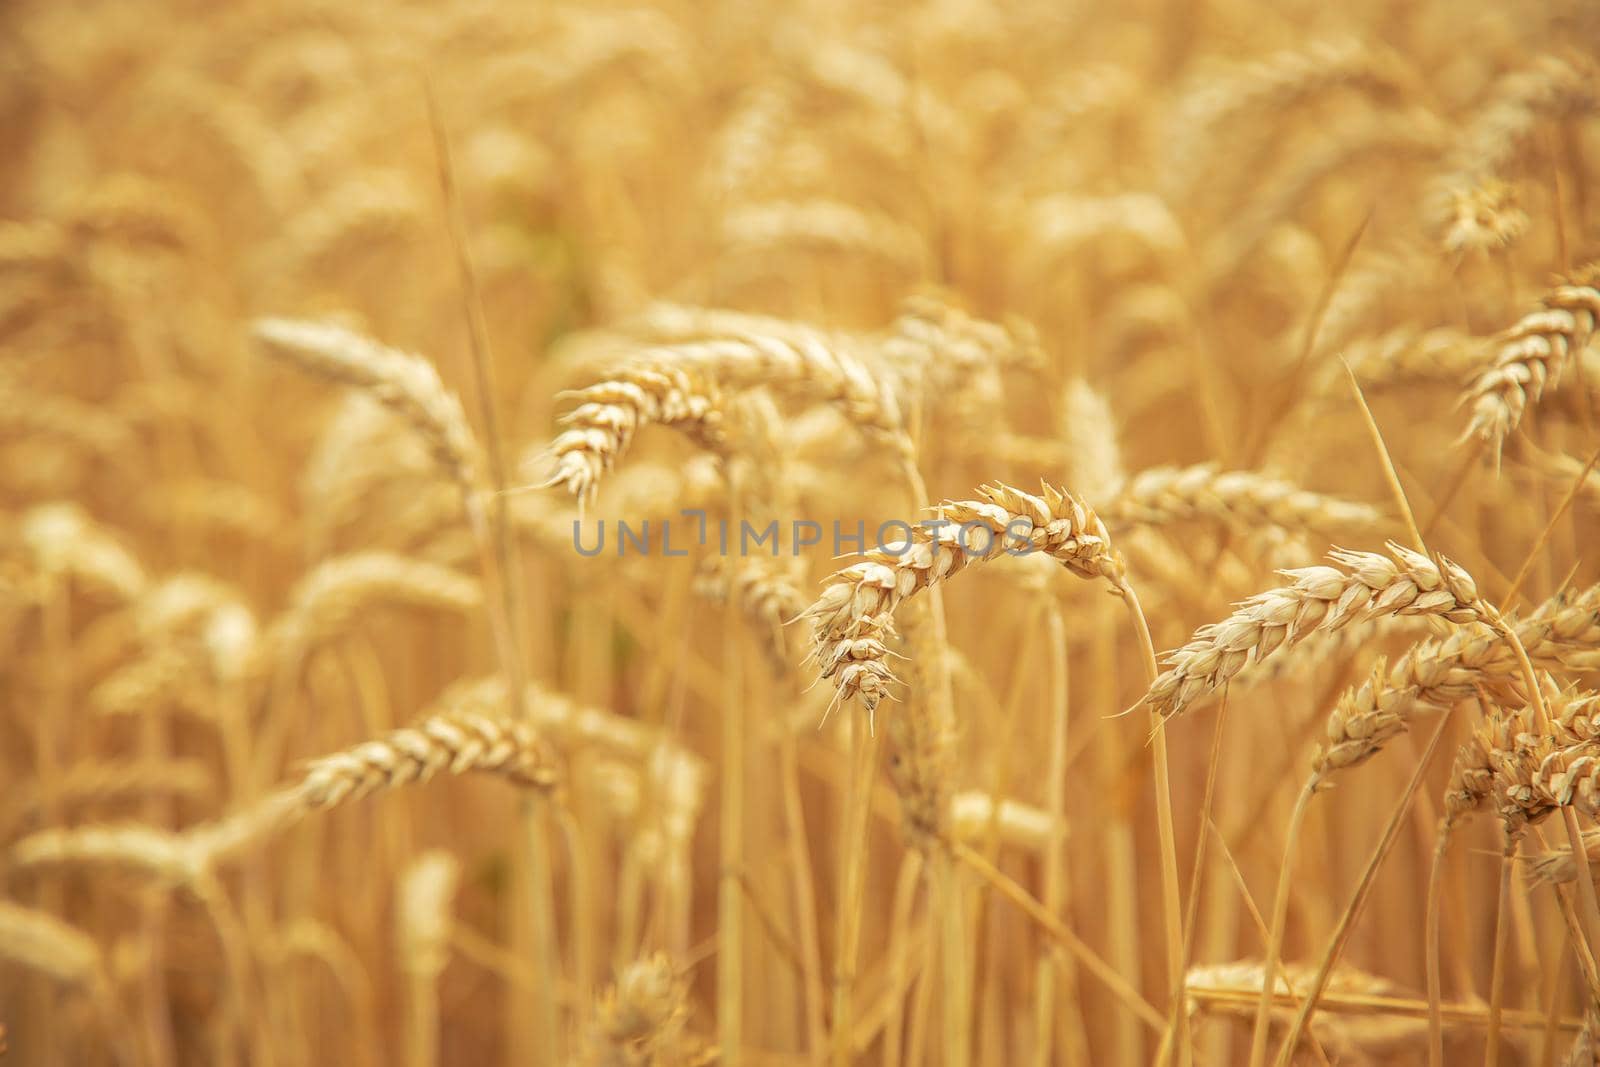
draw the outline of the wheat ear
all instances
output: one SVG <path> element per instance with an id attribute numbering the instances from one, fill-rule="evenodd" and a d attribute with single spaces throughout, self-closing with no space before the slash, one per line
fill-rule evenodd
<path id="1" fill-rule="evenodd" d="M 1204 517 L 1247 529 L 1271 526 L 1286 530 L 1325 531 L 1369 531 L 1380 525 L 1381 513 L 1374 507 L 1305 490 L 1291 483 L 1250 471 L 1220 471 L 1214 463 L 1183 468 L 1163 467 L 1147 469 L 1134 476 L 1125 490 L 1102 507 L 1103 518 L 1114 527 L 1120 523 L 1162 524 Z"/>
<path id="2" fill-rule="evenodd" d="M 1556 388 L 1569 365 L 1586 346 L 1600 318 L 1600 263 L 1591 263 L 1543 296 L 1540 309 L 1530 313 L 1503 334 L 1493 364 L 1481 372 L 1463 396 L 1463 403 L 1471 407 L 1471 417 L 1463 439 L 1475 438 L 1491 448 L 1497 459 L 1507 436 L 1519 426 L 1529 402 L 1537 402 L 1546 388 Z"/>
<path id="3" fill-rule="evenodd" d="M 483 457 L 457 397 L 445 387 L 432 363 L 420 356 L 396 350 L 337 325 L 292 319 L 266 318 L 255 321 L 254 335 L 267 351 L 290 361 L 317 377 L 363 389 L 406 420 L 424 438 L 437 461 L 468 494 L 477 494 L 483 485 Z"/>
<path id="4" fill-rule="evenodd" d="M 1413 615 L 1432 616 L 1460 623 L 1480 619 L 1479 600 L 1475 583 L 1463 568 L 1442 556 L 1431 557 L 1392 542 L 1388 546 L 1393 559 L 1375 553 L 1335 550 L 1330 557 L 1337 566 L 1319 566 L 1280 571 L 1292 584 L 1249 597 L 1228 619 L 1199 628 L 1189 643 L 1166 656 L 1167 670 L 1153 683 L 1141 701 L 1167 718 L 1180 713 L 1198 698 L 1213 691 L 1246 668 L 1312 632 L 1338 629 L 1350 623 L 1380 617 Z"/>
<path id="5" fill-rule="evenodd" d="M 710 381 L 664 359 L 642 358 L 602 381 L 572 394 L 579 405 L 562 418 L 567 428 L 549 446 L 557 467 L 542 485 L 561 486 L 578 499 L 591 499 L 603 474 L 613 468 L 626 452 L 636 432 L 644 425 L 657 424 L 682 430 L 702 445 L 719 449 L 722 441 L 721 395 Z"/>
<path id="6" fill-rule="evenodd" d="M 919 524 L 896 553 L 882 547 L 866 552 L 866 559 L 834 574 L 817 600 L 803 614 L 813 626 L 813 655 L 821 677 L 832 679 L 841 700 L 859 695 L 865 710 L 871 715 L 895 679 L 889 668 L 886 639 L 892 632 L 892 614 L 902 600 L 951 577 L 972 563 L 992 560 L 1007 552 L 1017 555 L 1039 551 L 1082 577 L 1103 577 L 1119 589 L 1125 588 L 1125 567 L 1096 513 L 1079 499 L 1045 484 L 1037 496 L 1001 484 L 980 488 L 980 500 L 944 503 L 937 509 L 944 524 L 935 529 Z"/>

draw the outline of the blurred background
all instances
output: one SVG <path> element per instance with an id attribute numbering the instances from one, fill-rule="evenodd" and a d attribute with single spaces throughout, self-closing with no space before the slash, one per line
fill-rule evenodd
<path id="1" fill-rule="evenodd" d="M 0 11 L 0 919 L 0 1016 L 15 1064 L 1245 1063 L 1276 887 L 1291 863 L 1282 960 L 1315 970 L 1436 722 L 1321 791 L 1284 847 L 1309 756 L 1340 693 L 1429 633 L 1421 623 L 1365 626 L 1313 646 L 1169 726 L 1171 806 L 1160 800 L 1146 715 L 1117 718 L 1150 683 L 1136 630 L 1118 599 L 1039 560 L 986 562 L 900 621 L 894 693 L 873 718 L 818 677 L 805 610 L 836 566 L 833 544 L 795 546 L 789 523 L 909 520 L 991 482 L 1062 485 L 1102 512 L 1162 651 L 1337 545 L 1374 551 L 1407 532 L 1340 361 L 1355 369 L 1427 536 L 1498 602 L 1531 557 L 1514 610 L 1596 581 L 1592 317 L 1566 322 L 1567 373 L 1501 448 L 1466 442 L 1462 389 L 1497 358 L 1496 338 L 1595 253 L 1599 7 L 1591 3 L 978 3 L 9 2 Z M 1484 1056 L 1492 971 L 1502 976 L 1503 1062 L 1562 1063 L 1591 1008 L 1556 897 L 1518 875 L 1502 893 L 1502 832 L 1491 813 L 1463 824 L 1440 877 L 1448 1062 Z M 1477 709 L 1453 719 L 1338 961 L 1329 1002 L 1285 1056 L 1304 1063 L 1423 1063 L 1426 899 L 1452 752 L 1472 737 Z M 637 554 L 574 552 L 582 521 L 675 520 L 682 508 L 781 525 L 779 557 Z M 1164 923 L 1172 888 L 1184 907 L 1181 953 Z M 996 873 L 949 859 L 958 840 Z"/>

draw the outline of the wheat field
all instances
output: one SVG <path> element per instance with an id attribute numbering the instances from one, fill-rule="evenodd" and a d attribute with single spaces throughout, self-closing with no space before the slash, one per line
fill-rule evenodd
<path id="1" fill-rule="evenodd" d="M 39 1065 L 1121 1065 L 1600 1064 L 1600 580 L 1600 61 L 1600 7 L 1589 0 L 1312 4 L 1238 0 L 598 3 L 10 0 L 0 14 L 0 1064 Z"/>

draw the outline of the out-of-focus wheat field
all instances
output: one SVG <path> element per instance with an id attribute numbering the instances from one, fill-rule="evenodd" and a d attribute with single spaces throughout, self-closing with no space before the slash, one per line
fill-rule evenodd
<path id="1" fill-rule="evenodd" d="M 433 1065 L 1600 1064 L 1600 826 L 1599 352 L 1590 343 L 1600 312 L 1600 8 L 1587 0 L 1311 4 L 1231 0 L 612 3 L 11 0 L 0 12 L 0 1037 L 12 1065 Z"/>

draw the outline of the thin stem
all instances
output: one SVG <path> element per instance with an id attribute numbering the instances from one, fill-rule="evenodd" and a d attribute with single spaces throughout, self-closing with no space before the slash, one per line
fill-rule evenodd
<path id="1" fill-rule="evenodd" d="M 832 1060 L 834 1067 L 847 1067 L 852 1057 L 851 1045 L 853 990 L 862 916 L 871 789 L 876 761 L 877 737 L 868 733 L 861 716 L 851 716 L 852 771 L 847 788 L 844 832 L 841 841 L 842 859 L 833 987 Z"/>
<path id="2" fill-rule="evenodd" d="M 1098 979 L 1142 1021 L 1155 1033 L 1165 1032 L 1166 1019 L 1133 987 L 1025 889 L 998 869 L 978 852 L 960 842 L 949 842 L 949 847 L 956 858 L 973 869 L 1003 896 L 1018 907 L 1048 934 L 1056 939 L 1074 955 L 1090 974 Z"/>
<path id="3" fill-rule="evenodd" d="M 1198 827 L 1195 856 L 1191 871 L 1184 927 L 1185 933 L 1183 960 L 1185 977 L 1193 957 L 1194 942 L 1197 931 L 1198 908 L 1210 836 L 1207 830 L 1213 809 L 1217 772 L 1220 762 L 1224 726 L 1228 704 L 1228 693 L 1225 686 L 1219 706 L 1208 759 L 1207 772 Z M 1176 1013 L 1187 1012 L 1187 1000 L 1181 988 L 1173 992 L 1167 1031 L 1168 1041 L 1177 1031 Z"/>
<path id="4" fill-rule="evenodd" d="M 1515 855 L 1519 834 L 1507 827 L 1501 858 L 1499 886 L 1496 907 L 1493 958 L 1491 973 L 1484 1067 L 1498 1067 L 1500 1059 L 1500 1039 L 1504 986 L 1505 955 L 1509 931 L 1508 912 Z"/>
<path id="5" fill-rule="evenodd" d="M 1443 1067 L 1442 1001 L 1439 946 L 1441 901 L 1443 881 L 1442 875 L 1453 823 L 1448 818 L 1441 820 L 1431 864 L 1426 906 L 1425 961 L 1429 1011 L 1428 1026 L 1429 1067 Z"/>
<path id="6" fill-rule="evenodd" d="M 1313 1014 L 1342 951 L 1354 922 L 1364 905 L 1374 882 L 1377 871 L 1395 843 L 1400 825 L 1408 813 L 1433 756 L 1448 726 L 1453 709 L 1448 709 L 1440 714 L 1440 721 L 1418 761 L 1406 789 L 1387 822 L 1384 832 L 1365 870 L 1355 893 L 1337 925 L 1333 937 L 1324 953 L 1314 980 L 1278 1054 L 1277 1067 L 1288 1067 L 1293 1057 L 1293 1051 Z"/>
<path id="7" fill-rule="evenodd" d="M 725 610 L 721 728 L 719 815 L 719 871 L 717 902 L 717 1036 L 723 1063 L 736 1067 L 742 1062 L 743 930 L 743 894 L 739 879 L 744 863 L 743 837 L 745 750 L 744 708 L 738 639 L 741 629 L 736 596 L 728 596 Z M 740 520 L 736 491 L 729 494 L 735 499 L 734 521 Z"/>
<path id="8" fill-rule="evenodd" d="M 896 883 L 888 949 L 894 989 L 904 992 L 894 998 L 885 1025 L 883 1067 L 899 1067 L 904 1036 L 904 1011 L 906 995 L 910 993 L 909 968 L 909 934 L 917 887 L 921 882 L 923 861 L 919 853 L 913 850 L 905 854 Z"/>
<path id="9" fill-rule="evenodd" d="M 1069 680 L 1065 623 L 1059 605 L 1047 595 L 1044 610 L 1051 667 L 1049 679 L 1051 727 L 1046 789 L 1047 800 L 1046 809 L 1051 821 L 1050 836 L 1045 848 L 1043 903 L 1053 914 L 1062 914 L 1064 909 L 1066 814 L 1065 799 Z M 1036 966 L 1035 1012 L 1035 1062 L 1042 1067 L 1051 1062 L 1053 1042 L 1057 1022 L 1055 972 L 1057 953 L 1048 949 L 1040 953 Z"/>
<path id="10" fill-rule="evenodd" d="M 1555 528 L 1566 514 L 1592 471 L 1600 461 L 1600 449 L 1597 449 L 1573 481 L 1558 507 L 1549 519 L 1525 557 L 1524 561 L 1514 577 L 1510 587 L 1500 602 L 1498 610 L 1503 612 L 1510 607 L 1541 552 Z"/>
<path id="11" fill-rule="evenodd" d="M 489 487 L 472 487 L 465 490 L 465 508 L 480 558 L 484 581 L 497 593 L 490 619 L 500 667 L 506 677 L 511 714 L 525 720 L 531 715 L 526 702 L 527 674 L 522 656 L 524 611 L 521 599 L 521 572 L 506 508 L 506 469 L 494 400 L 497 393 L 485 315 L 476 273 L 467 246 L 465 225 L 447 133 L 432 85 L 424 82 L 448 233 L 456 261 L 469 332 L 473 377 L 488 461 Z M 532 887 L 530 926 L 538 981 L 534 997 L 534 1024 L 539 1036 L 531 1049 L 535 1066 L 561 1059 L 561 1033 L 556 992 L 558 961 L 550 843 L 543 838 L 537 804 L 526 800 L 518 806 L 526 847 L 522 860 Z"/>
<path id="12" fill-rule="evenodd" d="M 802 964 L 805 1015 L 808 1038 L 808 1048 L 813 1056 L 820 1056 L 828 1040 L 823 1010 L 825 998 L 810 849 L 800 792 L 796 742 L 791 731 L 783 730 L 779 740 L 780 777 L 797 934 Z"/>
<path id="13" fill-rule="evenodd" d="M 940 915 L 940 971 L 943 990 L 946 1062 L 952 1065 L 965 1064 L 969 1058 L 967 1006 L 971 995 L 967 985 L 971 971 L 967 958 L 966 909 L 954 860 L 947 851 L 938 850 L 932 859 L 930 869 L 933 881 L 931 902 Z"/>
<path id="14" fill-rule="evenodd" d="M 1293 878 L 1295 852 L 1304 818 L 1320 777 L 1314 774 L 1308 778 L 1297 796 L 1288 824 L 1284 851 L 1280 864 L 1280 874 L 1275 892 L 1269 937 L 1263 967 L 1263 979 L 1255 1014 L 1249 1063 L 1253 1067 L 1261 1067 L 1267 1055 L 1268 1026 L 1275 989 L 1275 983 L 1284 940 L 1291 883 Z"/>
<path id="15" fill-rule="evenodd" d="M 1159 713 L 1151 709 L 1158 834 L 1162 865 L 1162 888 L 1169 986 L 1175 989 L 1175 1002 L 1181 1004 L 1184 999 L 1184 928 L 1177 859 L 1168 756 L 1163 721 Z M 1148 623 L 1136 592 L 1125 580 L 1120 590 L 1136 632 L 1148 677 L 1146 682 L 1153 682 L 1160 674 Z M 1177 1014 L 1176 1044 L 1180 1063 L 1186 1067 L 1191 1058 L 1187 1013 L 1180 1010 Z"/>
<path id="16" fill-rule="evenodd" d="M 1345 363 L 1345 371 L 1366 425 L 1373 440 L 1387 482 L 1400 510 L 1402 518 L 1415 548 L 1427 554 L 1423 531 L 1419 528 L 1380 430 L 1352 369 Z"/>

